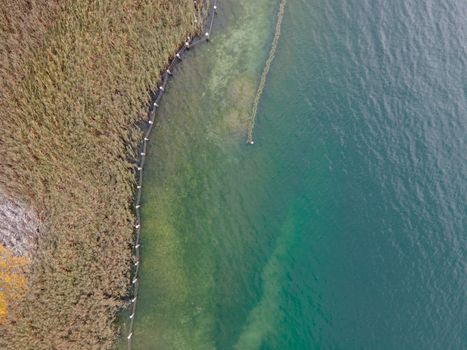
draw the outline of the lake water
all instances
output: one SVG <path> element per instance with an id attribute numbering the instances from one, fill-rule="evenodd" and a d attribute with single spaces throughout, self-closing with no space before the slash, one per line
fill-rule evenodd
<path id="1" fill-rule="evenodd" d="M 142 201 L 142 264 L 133 342 L 133 349 L 252 349 L 461 349 L 467 347 L 466 265 L 467 221 L 467 6 L 466 0 L 288 0 L 279 46 L 258 111 L 254 146 L 245 145 L 249 112 L 273 35 L 278 0 L 221 1 L 211 42 L 196 47 L 176 69 L 158 114 L 158 120 L 148 151 Z"/>

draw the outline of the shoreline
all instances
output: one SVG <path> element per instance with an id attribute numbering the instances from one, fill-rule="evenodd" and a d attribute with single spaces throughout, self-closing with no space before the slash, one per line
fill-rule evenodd
<path id="1" fill-rule="evenodd" d="M 138 153 L 140 157 L 136 164 L 136 194 L 134 197 L 133 204 L 135 216 L 135 231 L 133 247 L 133 261 L 130 268 L 131 274 L 131 285 L 129 290 L 130 300 L 129 305 L 123 307 L 122 310 L 130 310 L 128 333 L 127 331 L 128 350 L 131 349 L 134 324 L 134 320 L 136 315 L 136 307 L 138 296 L 138 288 L 139 284 L 138 277 L 139 269 L 141 261 L 140 249 L 141 225 L 141 199 L 145 160 L 147 153 L 147 147 L 154 125 L 156 116 L 156 112 L 164 95 L 166 87 L 170 79 L 173 78 L 173 70 L 175 66 L 183 60 L 183 56 L 187 51 L 204 42 L 209 42 L 215 16 L 217 15 L 217 0 L 212 0 L 212 7 L 209 0 L 207 0 L 206 12 L 203 25 L 195 35 L 194 37 L 188 37 L 184 43 L 180 45 L 176 52 L 169 61 L 170 62 L 163 70 L 162 78 L 156 84 L 156 89 L 150 92 L 151 97 L 149 103 L 149 107 L 143 131 L 144 136 L 142 141 L 137 147 Z M 197 11 L 202 13 L 204 9 L 204 5 L 201 9 Z M 195 0 L 195 6 L 197 5 Z"/>

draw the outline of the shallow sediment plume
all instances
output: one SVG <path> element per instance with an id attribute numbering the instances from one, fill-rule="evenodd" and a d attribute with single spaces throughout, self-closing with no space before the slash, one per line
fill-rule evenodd
<path id="1" fill-rule="evenodd" d="M 250 122 L 249 127 L 248 125 L 247 142 L 249 144 L 254 144 L 253 133 L 255 125 L 257 112 L 259 103 L 264 90 L 267 78 L 273 61 L 275 57 L 281 33 L 281 28 L 287 0 L 281 0 L 280 6 L 278 11 L 274 37 L 272 43 L 269 55 L 263 70 L 258 88 L 255 97 L 251 113 Z"/>
<path id="2" fill-rule="evenodd" d="M 216 223 L 223 200 L 217 196 L 223 192 L 216 186 L 222 184 L 205 179 L 204 170 L 219 167 L 223 172 L 237 174 L 232 162 L 236 163 L 226 151 L 238 149 L 243 156 L 247 119 L 254 97 L 258 80 L 268 55 L 275 24 L 271 19 L 275 18 L 278 7 L 278 0 L 244 1 L 239 2 L 219 2 L 219 16 L 215 19 L 210 43 L 190 52 L 179 66 L 173 70 L 174 79 L 170 79 L 163 101 L 160 105 L 146 155 L 141 208 L 141 255 L 138 297 L 132 339 L 134 349 L 226 349 L 232 346 L 217 343 L 216 318 L 217 290 L 232 287 L 223 283 L 217 287 L 218 259 L 216 245 L 223 233 Z M 125 328 L 121 349 L 126 349 L 127 333 Z M 235 251 L 240 254 L 246 249 L 241 243 Z M 225 179 L 224 174 L 217 173 L 216 178 Z M 130 314 L 123 317 L 127 325 Z"/>

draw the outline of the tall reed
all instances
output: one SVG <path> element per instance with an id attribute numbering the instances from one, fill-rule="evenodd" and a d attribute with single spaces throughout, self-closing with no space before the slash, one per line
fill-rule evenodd
<path id="1" fill-rule="evenodd" d="M 0 11 L 0 190 L 26 202 L 35 210 L 42 221 L 40 239 L 30 269 L 28 290 L 13 319 L 0 327 L 0 349 L 110 349 L 118 332 L 114 322 L 117 311 L 125 301 L 129 285 L 129 267 L 132 261 L 131 248 L 134 219 L 131 203 L 134 190 L 134 171 L 136 159 L 136 148 L 142 137 L 139 125 L 145 117 L 150 90 L 154 88 L 169 58 L 184 41 L 200 29 L 201 23 L 194 23 L 195 11 L 192 0 L 104 0 L 96 1 L 74 0 L 1 0 Z"/>

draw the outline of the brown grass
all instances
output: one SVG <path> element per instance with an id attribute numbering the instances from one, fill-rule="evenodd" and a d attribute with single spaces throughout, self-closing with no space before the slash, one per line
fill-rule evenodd
<path id="1" fill-rule="evenodd" d="M 15 319 L 0 329 L 0 349 L 110 349 L 116 337 L 115 315 L 128 291 L 134 217 L 131 207 L 134 184 L 133 172 L 136 146 L 142 137 L 136 123 L 144 116 L 149 90 L 153 88 L 170 56 L 189 34 L 199 30 L 193 22 L 194 12 L 192 0 L 104 0 L 96 1 L 74 0 L 0 0 L 0 188 L 32 205 L 43 222 L 43 230 L 29 276 L 29 288 Z"/>

